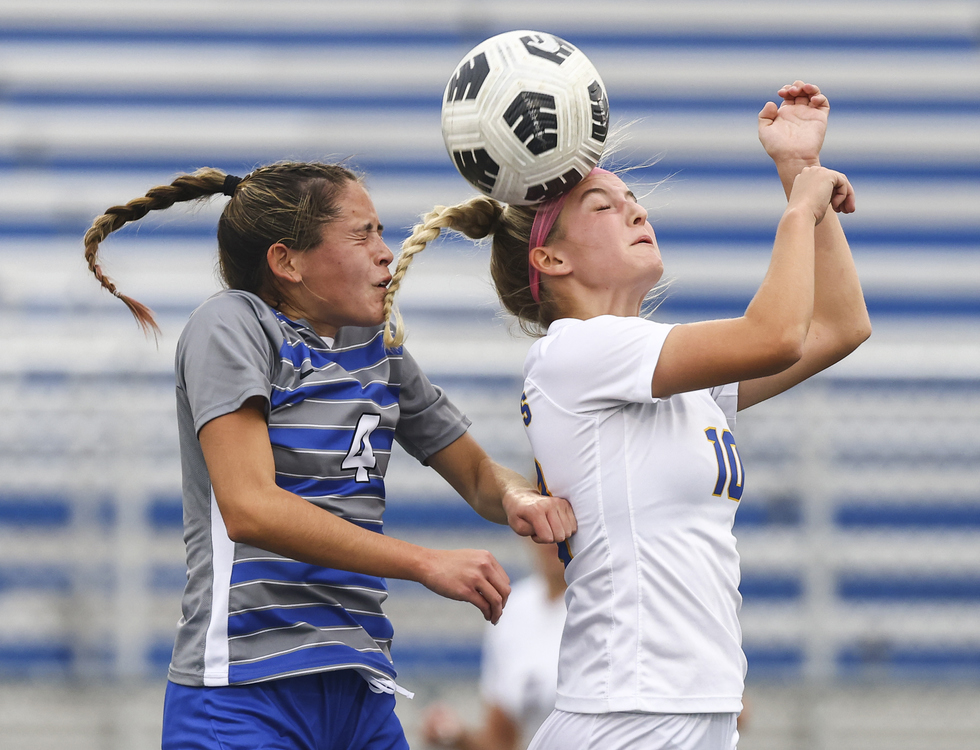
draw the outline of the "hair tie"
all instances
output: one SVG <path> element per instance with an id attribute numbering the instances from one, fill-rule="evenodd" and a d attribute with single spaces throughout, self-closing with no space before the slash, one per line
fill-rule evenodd
<path id="1" fill-rule="evenodd" d="M 547 238 L 556 222 L 571 189 L 555 197 L 540 204 L 535 213 L 530 234 L 528 253 L 537 247 L 544 246 Z M 536 303 L 540 303 L 540 271 L 531 264 L 529 256 L 528 269 L 529 285 L 532 297 Z M 587 176 L 594 174 L 610 174 L 608 170 L 596 167 Z"/>
<path id="2" fill-rule="evenodd" d="M 222 188 L 222 193 L 227 196 L 232 197 L 234 194 L 235 190 L 243 178 L 229 174 L 225 176 Z"/>

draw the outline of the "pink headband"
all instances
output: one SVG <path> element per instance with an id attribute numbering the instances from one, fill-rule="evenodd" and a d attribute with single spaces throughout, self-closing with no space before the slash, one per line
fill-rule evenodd
<path id="1" fill-rule="evenodd" d="M 539 204 L 534 217 L 529 240 L 529 252 L 535 248 L 544 245 L 561 211 L 568 196 L 571 191 L 567 190 L 555 197 Z M 529 262 L 528 269 L 530 291 L 535 302 L 540 303 L 540 271 Z M 608 170 L 597 168 L 592 169 L 588 176 L 595 174 L 611 174 Z"/>

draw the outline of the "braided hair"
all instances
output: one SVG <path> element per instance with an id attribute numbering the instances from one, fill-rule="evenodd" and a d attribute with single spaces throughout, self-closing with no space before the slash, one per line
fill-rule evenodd
<path id="1" fill-rule="evenodd" d="M 144 332 L 159 334 L 159 329 L 152 312 L 147 306 L 120 292 L 98 263 L 98 251 L 101 243 L 109 234 L 155 210 L 167 209 L 175 203 L 203 199 L 227 191 L 231 196 L 219 219 L 217 232 L 220 275 L 227 287 L 255 293 L 277 308 L 284 299 L 268 266 L 267 251 L 271 245 L 281 242 L 296 250 L 306 251 L 320 244 L 322 226 L 334 220 L 339 216 L 338 194 L 351 182 L 359 182 L 359 177 L 343 166 L 318 163 L 282 162 L 258 168 L 239 181 L 218 169 L 205 168 L 177 177 L 172 183 L 152 188 L 144 196 L 108 209 L 94 221 L 84 238 L 85 256 L 89 269 L 104 288 L 125 303 Z"/>
<path id="2" fill-rule="evenodd" d="M 414 256 L 439 237 L 442 229 L 451 229 L 475 240 L 492 236 L 491 275 L 498 295 L 505 308 L 516 317 L 523 331 L 531 335 L 541 335 L 557 316 L 553 301 L 544 286 L 541 291 L 541 302 L 536 302 L 532 297 L 528 276 L 528 248 L 535 211 L 534 207 L 503 204 L 489 197 L 479 196 L 454 206 L 437 206 L 422 217 L 422 221 L 414 226 L 412 234 L 404 242 L 385 300 L 385 340 L 400 344 L 403 336 L 401 317 L 394 303 L 394 297 Z"/>

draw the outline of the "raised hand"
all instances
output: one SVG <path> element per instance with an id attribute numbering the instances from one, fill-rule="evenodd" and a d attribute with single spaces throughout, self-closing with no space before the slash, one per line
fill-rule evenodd
<path id="1" fill-rule="evenodd" d="M 478 608 L 487 620 L 494 624 L 498 621 L 510 592 L 510 578 L 492 554 L 484 550 L 461 549 L 457 550 L 430 550 L 429 563 L 425 572 L 419 579 L 420 583 L 439 595 L 456 600 L 469 602 Z"/>
<path id="2" fill-rule="evenodd" d="M 787 209 L 799 208 L 812 211 L 816 225 L 821 222 L 829 207 L 839 213 L 852 213 L 856 206 L 853 188 L 844 174 L 821 167 L 804 167 L 794 181 Z"/>
<path id="3" fill-rule="evenodd" d="M 818 165 L 820 151 L 823 144 L 830 108 L 829 102 L 817 86 L 798 80 L 782 87 L 778 93 L 782 101 L 778 108 L 774 102 L 767 102 L 759 114 L 759 137 L 768 154 L 779 166 L 781 162 L 797 162 L 804 166 Z"/>

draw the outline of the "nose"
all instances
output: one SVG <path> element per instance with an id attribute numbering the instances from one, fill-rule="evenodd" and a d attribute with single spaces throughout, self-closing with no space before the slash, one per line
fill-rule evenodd
<path id="1" fill-rule="evenodd" d="M 631 218 L 631 225 L 641 225 L 646 223 L 648 216 L 647 210 L 641 205 L 637 203 L 632 203 L 633 211 Z"/>
<path id="2" fill-rule="evenodd" d="M 386 243 L 382 240 L 379 241 L 382 249 L 379 255 L 378 262 L 380 266 L 388 266 L 393 261 L 394 257 L 393 253 Z"/>

